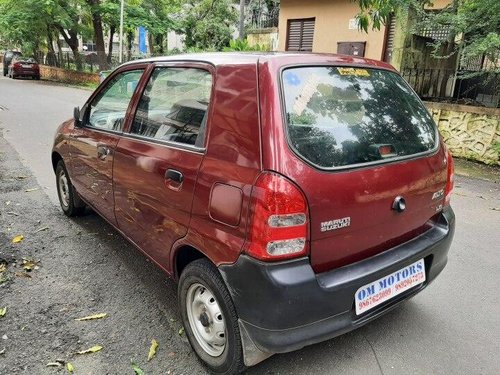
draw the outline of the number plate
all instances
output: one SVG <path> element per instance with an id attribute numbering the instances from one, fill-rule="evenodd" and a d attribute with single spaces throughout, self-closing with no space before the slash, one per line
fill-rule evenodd
<path id="1" fill-rule="evenodd" d="M 394 297 L 411 288 L 424 282 L 426 278 L 424 260 L 422 259 L 391 274 L 381 278 L 358 289 L 355 294 L 355 300 L 356 314 L 359 315 Z"/>
<path id="2" fill-rule="evenodd" d="M 32 65 L 30 64 L 22 64 L 21 66 L 24 68 L 32 68 Z"/>

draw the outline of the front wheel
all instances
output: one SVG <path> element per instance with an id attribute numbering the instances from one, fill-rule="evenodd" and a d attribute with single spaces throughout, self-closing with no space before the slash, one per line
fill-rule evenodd
<path id="1" fill-rule="evenodd" d="M 71 182 L 64 163 L 61 159 L 57 164 L 56 171 L 56 183 L 57 189 L 60 205 L 64 213 L 68 216 L 78 216 L 83 214 L 85 210 L 85 205 L 74 188 Z"/>
<path id="2" fill-rule="evenodd" d="M 192 347 L 198 356 L 211 371 L 218 374 L 238 374 L 245 369 L 237 315 L 233 302 L 221 276 L 215 266 L 206 259 L 200 259 L 191 263 L 185 268 L 180 277 L 178 290 L 181 315 L 187 337 Z"/>

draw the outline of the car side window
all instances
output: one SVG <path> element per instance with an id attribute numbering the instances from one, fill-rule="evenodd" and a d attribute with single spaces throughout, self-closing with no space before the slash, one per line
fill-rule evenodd
<path id="1" fill-rule="evenodd" d="M 90 106 L 90 111 L 88 119 L 88 125 L 100 129 L 106 130 L 121 131 L 123 126 L 126 112 L 135 89 L 144 71 L 144 69 L 123 72 L 115 76 L 99 94 L 95 97 Z"/>
<path id="2" fill-rule="evenodd" d="M 212 74 L 206 70 L 195 68 L 177 68 L 161 67 L 154 70 L 139 103 L 130 133 L 158 140 L 162 140 L 203 147 L 208 108 L 212 86 Z"/>

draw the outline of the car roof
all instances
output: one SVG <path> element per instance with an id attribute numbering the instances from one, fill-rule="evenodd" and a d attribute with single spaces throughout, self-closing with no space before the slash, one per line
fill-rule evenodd
<path id="1" fill-rule="evenodd" d="M 367 66 L 391 70 L 395 70 L 390 64 L 380 61 L 353 56 L 321 53 L 305 53 L 283 52 L 213 52 L 209 53 L 204 53 L 184 54 L 164 56 L 135 60 L 122 65 L 131 65 L 139 63 L 154 63 L 184 61 L 208 63 L 217 67 L 227 65 L 243 65 L 263 63 L 267 62 L 283 66 L 286 65 L 298 65 L 302 64 L 307 65 L 334 65 Z"/>

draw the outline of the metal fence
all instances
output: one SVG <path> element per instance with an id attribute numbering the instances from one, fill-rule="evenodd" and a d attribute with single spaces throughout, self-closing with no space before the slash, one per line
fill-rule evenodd
<path id="1" fill-rule="evenodd" d="M 279 7 L 274 8 L 270 11 L 266 10 L 261 7 L 257 7 L 249 10 L 247 14 L 247 26 L 251 29 L 262 29 L 267 28 L 278 27 L 279 19 Z"/>
<path id="2" fill-rule="evenodd" d="M 402 75 L 422 99 L 433 100 L 482 105 L 489 107 L 500 108 L 500 73 L 490 72 L 482 70 L 473 71 L 469 70 L 464 70 L 458 71 L 451 69 L 431 69 L 403 68 L 401 72 Z"/>
<path id="3" fill-rule="evenodd" d="M 38 62 L 45 65 L 72 70 L 87 72 L 99 72 L 100 70 L 97 52 L 84 53 L 80 53 L 76 55 L 72 52 L 66 52 L 52 53 L 38 53 L 34 56 Z M 108 70 L 113 69 L 120 65 L 118 54 L 112 54 L 110 58 L 106 53 L 106 69 Z M 132 55 L 126 52 L 123 57 L 123 62 L 140 59 L 140 58 L 151 57 L 148 55 Z"/>

